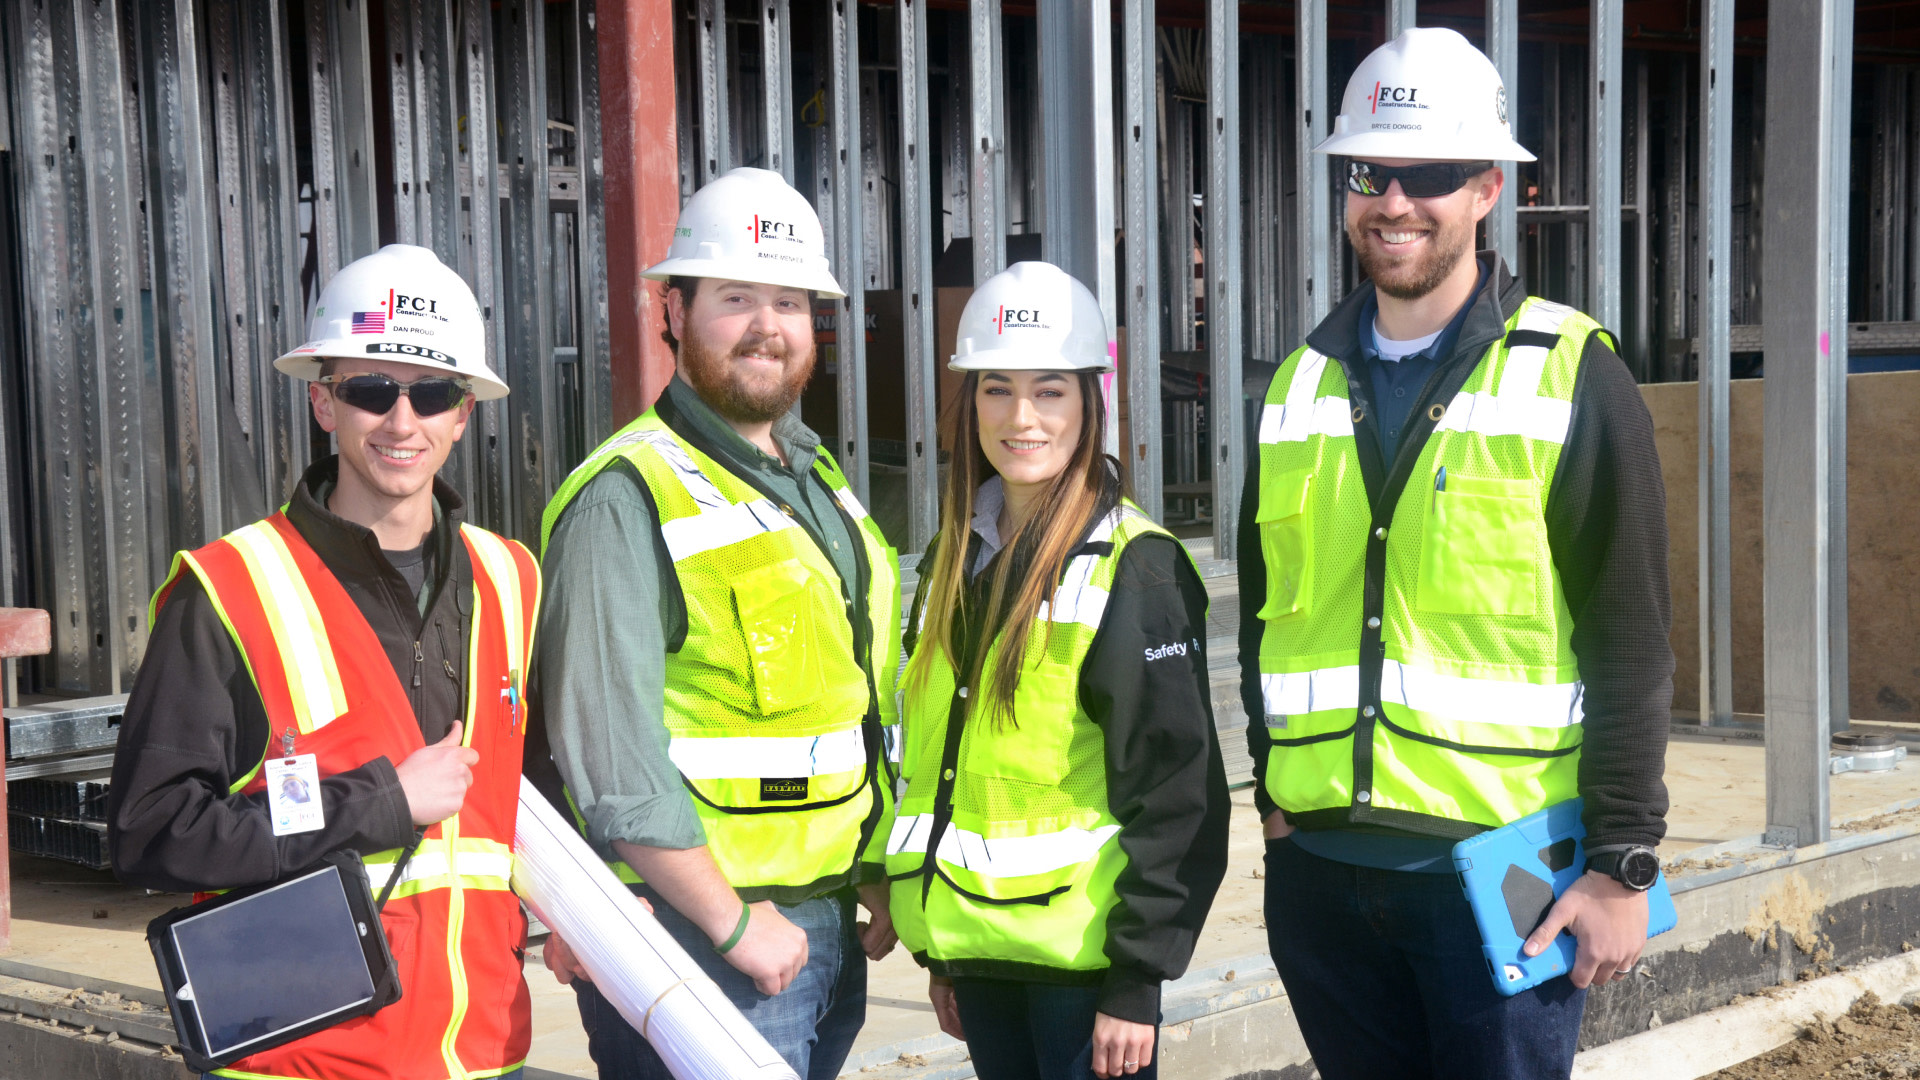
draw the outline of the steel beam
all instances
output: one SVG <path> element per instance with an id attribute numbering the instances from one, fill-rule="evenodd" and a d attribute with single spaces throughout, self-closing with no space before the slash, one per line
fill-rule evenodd
<path id="1" fill-rule="evenodd" d="M 701 170 L 698 181 L 702 187 L 732 168 L 727 74 L 730 68 L 725 0 L 698 0 L 695 24 L 695 43 L 699 93 L 699 116 L 701 147 Z"/>
<path id="2" fill-rule="evenodd" d="M 1730 349 L 1734 0 L 1705 0 L 1700 73 L 1699 179 L 1700 352 L 1699 356 L 1698 493 L 1699 714 L 1704 725 L 1732 723 L 1730 420 Z M 1684 207 L 1684 190 L 1670 190 L 1670 202 Z M 1684 159 L 1670 158 L 1669 170 L 1684 169 Z M 1684 273 L 1676 295 L 1684 295 Z"/>
<path id="3" fill-rule="evenodd" d="M 1207 340 L 1210 363 L 1208 418 L 1213 480 L 1213 533 L 1217 558 L 1230 558 L 1236 550 L 1239 499 L 1246 466 L 1244 440 L 1240 192 L 1239 55 L 1239 8 L 1237 0 L 1208 0 L 1207 17 L 1209 167 L 1205 221 L 1206 233 Z M 1300 0 L 1303 8 L 1312 0 Z"/>
<path id="4" fill-rule="evenodd" d="M 834 449 L 840 465 L 861 503 L 868 503 L 870 466 L 866 362 L 864 240 L 855 233 L 863 214 L 857 178 L 863 176 L 860 116 L 858 17 L 852 0 L 834 0 L 831 22 L 831 75 L 828 86 L 832 114 L 833 162 L 833 241 L 836 251 L 835 276 L 848 293 L 841 302 L 836 325 L 836 346 L 838 401 L 838 444 Z"/>
<path id="5" fill-rule="evenodd" d="M 1844 279 L 1835 279 L 1832 251 L 1848 242 L 1844 205 L 1846 158 L 1835 154 L 1850 117 L 1843 69 L 1851 64 L 1851 24 L 1847 5 L 1830 0 L 1775 0 L 1768 12 L 1766 144 L 1803 147 L 1805 152 L 1771 154 L 1767 163 L 1764 329 L 1767 382 L 1764 431 L 1766 784 L 1768 839 L 1788 847 L 1823 842 L 1829 836 L 1828 747 L 1832 718 L 1833 468 L 1836 417 L 1844 406 L 1844 378 L 1834 370 L 1833 317 L 1844 301 Z"/>
<path id="6" fill-rule="evenodd" d="M 1328 111 L 1327 24 L 1327 0 L 1297 0 L 1295 45 L 1296 103 L 1300 121 L 1295 125 L 1299 227 L 1298 268 L 1299 309 L 1304 330 L 1311 331 L 1330 311 L 1335 301 L 1333 259 L 1334 246 L 1331 171 L 1328 156 L 1314 154 L 1311 149 L 1326 137 L 1332 118 Z M 1231 554 L 1231 548 L 1222 548 L 1222 554 Z"/>
<path id="7" fill-rule="evenodd" d="M 969 206 L 975 288 L 1005 267 L 1006 148 L 1002 34 L 1000 0 L 968 0 L 969 44 L 968 84 L 971 131 L 969 150 L 972 163 Z"/>
<path id="8" fill-rule="evenodd" d="M 1157 49 L 1153 0 L 1126 0 L 1123 15 L 1124 211 L 1127 263 L 1125 270 L 1126 352 L 1124 367 L 1128 393 L 1129 442 L 1125 455 L 1134 496 L 1152 520 L 1163 517 L 1160 370 L 1158 192 L 1158 155 L 1156 91 Z"/>
<path id="9" fill-rule="evenodd" d="M 762 67 L 767 167 L 780 174 L 791 184 L 794 178 L 791 154 L 792 138 L 792 84 L 791 31 L 788 0 L 762 0 L 759 4 L 762 38 Z"/>
<path id="10" fill-rule="evenodd" d="M 938 527 L 938 442 L 935 401 L 938 384 L 933 289 L 934 213 L 929 162 L 929 89 L 927 0 L 904 0 L 899 9 L 897 23 L 901 135 L 900 250 L 906 405 L 908 490 L 907 553 L 923 552 Z"/>
<path id="11" fill-rule="evenodd" d="M 1620 333 L 1622 315 L 1621 286 L 1623 275 L 1621 252 L 1621 130 L 1623 47 L 1622 0 L 1590 0 L 1590 48 L 1587 162 L 1589 215 L 1589 280 L 1588 313 L 1609 330 Z"/>
<path id="12" fill-rule="evenodd" d="M 1518 0 L 1486 0 L 1486 53 L 1492 61 L 1506 90 L 1509 122 L 1517 135 L 1517 117 L 1511 112 L 1518 75 Z M 1498 203 L 1485 219 L 1485 234 L 1487 247 L 1498 253 L 1514 272 L 1519 272 L 1519 235 L 1516 211 L 1520 182 L 1517 162 L 1500 162 L 1506 172 L 1506 181 Z"/>

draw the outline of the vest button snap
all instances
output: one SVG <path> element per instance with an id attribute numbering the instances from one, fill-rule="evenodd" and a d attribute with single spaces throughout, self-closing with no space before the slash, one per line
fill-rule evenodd
<path id="1" fill-rule="evenodd" d="M 960 698 L 967 698 L 969 692 L 967 687 L 960 687 L 957 693 Z"/>
<path id="2" fill-rule="evenodd" d="M 946 769 L 943 774 L 943 778 L 950 781 L 955 778 L 955 771 L 951 769 Z"/>
<path id="3" fill-rule="evenodd" d="M 1375 540 L 1385 540 L 1387 533 L 1387 529 L 1383 526 L 1375 528 L 1374 533 Z"/>
<path id="4" fill-rule="evenodd" d="M 1376 710 L 1374 706 L 1368 705 L 1362 708 L 1362 715 L 1370 718 L 1376 715 Z"/>
<path id="5" fill-rule="evenodd" d="M 1370 803 L 1371 797 L 1369 791 L 1363 790 L 1356 794 L 1356 800 L 1361 803 Z"/>
<path id="6" fill-rule="evenodd" d="M 1367 618 L 1366 626 L 1370 629 L 1378 629 L 1381 625 L 1381 619 L 1377 616 Z"/>

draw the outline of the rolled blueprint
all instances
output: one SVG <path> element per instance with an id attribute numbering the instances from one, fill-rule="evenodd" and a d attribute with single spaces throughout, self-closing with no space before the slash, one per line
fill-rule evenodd
<path id="1" fill-rule="evenodd" d="M 512 887 L 542 921 L 565 940 L 601 994 L 650 1042 L 677 1080 L 798 1080 L 796 1073 L 640 903 L 525 777 L 521 778 Z"/>

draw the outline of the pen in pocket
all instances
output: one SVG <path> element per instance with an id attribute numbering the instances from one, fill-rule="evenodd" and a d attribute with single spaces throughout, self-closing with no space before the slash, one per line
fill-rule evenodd
<path id="1" fill-rule="evenodd" d="M 1444 491 L 1446 480 L 1446 470 L 1445 466 L 1441 466 L 1436 473 L 1435 491 Z"/>

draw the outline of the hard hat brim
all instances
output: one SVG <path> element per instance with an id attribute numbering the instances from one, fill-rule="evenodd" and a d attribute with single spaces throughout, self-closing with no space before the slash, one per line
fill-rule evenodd
<path id="1" fill-rule="evenodd" d="M 662 281 L 679 276 L 730 280 L 804 289 L 830 299 L 843 299 L 847 294 L 829 271 L 815 267 L 782 266 L 776 263 L 760 263 L 750 260 L 719 260 L 688 258 L 668 258 L 642 272 L 643 279 Z"/>
<path id="2" fill-rule="evenodd" d="M 1383 131 L 1364 131 L 1331 135 L 1313 148 L 1313 153 L 1356 157 L 1385 158 L 1421 161 L 1458 161 L 1533 162 L 1537 157 L 1510 137 L 1503 135 L 1431 134 Z"/>
<path id="3" fill-rule="evenodd" d="M 1115 364 L 1110 360 L 1102 364 L 1077 366 L 1064 363 L 1061 356 L 1050 354 L 1040 354 L 1014 349 L 999 349 L 950 357 L 948 369 L 953 371 L 1016 370 L 1105 373 L 1115 371 Z"/>
<path id="4" fill-rule="evenodd" d="M 307 343 L 273 361 L 274 368 L 283 374 L 305 382 L 317 382 L 321 376 L 323 363 L 329 359 L 348 363 L 368 358 L 355 352 L 353 346 L 360 343 L 345 343 L 323 340 Z M 508 396 L 511 389 L 490 370 L 454 369 L 441 368 L 434 364 L 420 363 L 413 366 L 469 379 L 472 383 L 474 396 L 479 400 L 497 400 Z M 389 362 L 414 363 L 404 357 L 383 358 Z"/>

